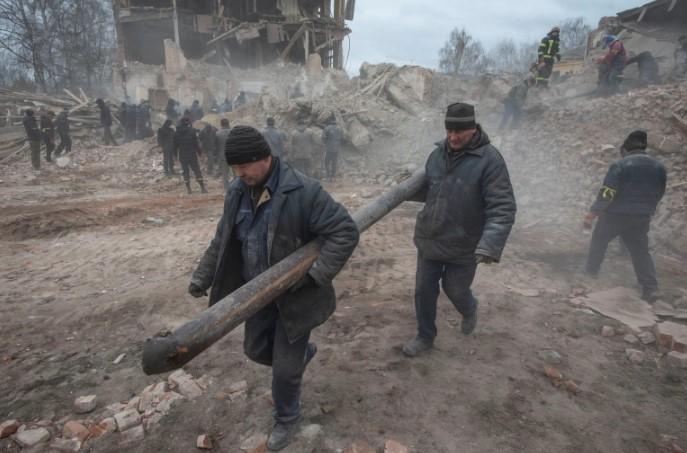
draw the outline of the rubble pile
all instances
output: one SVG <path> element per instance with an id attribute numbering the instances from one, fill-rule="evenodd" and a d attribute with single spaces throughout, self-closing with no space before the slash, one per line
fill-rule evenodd
<path id="1" fill-rule="evenodd" d="M 57 421 L 46 420 L 24 423 L 17 420 L 6 420 L 0 424 L 0 438 L 10 437 L 22 448 L 30 448 L 49 443 L 50 451 L 77 452 L 83 449 L 86 443 L 91 444 L 106 436 L 119 435 L 115 442 L 121 446 L 130 446 L 144 439 L 145 433 L 151 430 L 180 401 L 194 399 L 202 395 L 212 383 L 210 377 L 204 376 L 197 379 L 183 370 L 178 370 L 168 376 L 167 380 L 149 385 L 138 395 L 123 403 L 114 403 L 104 407 L 102 411 L 97 411 L 97 395 L 89 395 L 77 398 L 72 409 L 74 413 L 85 417 L 89 414 L 88 418 L 76 419 L 68 415 Z M 243 385 L 235 394 L 245 394 L 246 389 Z M 97 412 L 100 417 L 99 423 L 93 420 Z"/>
<path id="2" fill-rule="evenodd" d="M 503 136 L 502 147 L 507 153 L 520 204 L 541 208 L 537 212 L 553 217 L 579 218 L 590 205 L 601 185 L 609 165 L 620 157 L 619 148 L 629 132 L 636 129 L 644 129 L 648 132 L 650 152 L 663 162 L 668 171 L 667 191 L 654 220 L 652 233 L 655 244 L 660 250 L 684 255 L 687 251 L 687 232 L 684 228 L 687 218 L 687 112 L 687 82 L 676 84 L 656 86 L 631 91 L 625 94 L 605 98 L 573 99 L 563 102 L 537 106 L 534 114 L 530 113 L 523 127 L 526 133 L 512 132 Z"/>
<path id="3" fill-rule="evenodd" d="M 69 109 L 70 132 L 73 139 L 80 141 L 93 135 L 92 129 L 100 127 L 99 111 L 93 100 L 81 90 L 78 96 L 69 90 L 65 89 L 66 96 L 56 96 L 4 89 L 0 88 L 0 112 L 4 112 L 5 116 L 0 116 L 0 162 L 5 162 L 29 149 L 24 129 L 22 124 L 23 112 L 28 109 L 35 109 L 37 120 L 40 109 L 51 110 L 57 114 L 64 108 Z M 117 118 L 113 115 L 113 121 L 118 124 Z M 113 114 L 117 112 L 116 108 L 112 107 Z M 117 129 L 115 124 L 113 131 Z"/>

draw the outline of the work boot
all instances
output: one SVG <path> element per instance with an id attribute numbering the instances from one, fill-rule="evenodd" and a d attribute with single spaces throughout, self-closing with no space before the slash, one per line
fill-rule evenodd
<path id="1" fill-rule="evenodd" d="M 267 443 L 267 449 L 270 451 L 278 451 L 283 449 L 290 444 L 297 433 L 300 425 L 301 418 L 300 417 L 296 420 L 288 423 L 278 422 L 276 423 L 269 436 Z"/>
<path id="2" fill-rule="evenodd" d="M 461 325 L 461 330 L 463 334 L 467 335 L 471 334 L 474 330 L 476 326 L 477 320 L 477 312 L 478 304 L 476 301 L 474 310 L 471 316 L 464 316 Z"/>
<path id="3" fill-rule="evenodd" d="M 645 288 L 642 293 L 641 299 L 645 301 L 650 303 L 654 303 L 655 302 L 661 298 L 661 294 L 658 289 L 649 289 Z"/>
<path id="4" fill-rule="evenodd" d="M 203 181 L 202 180 L 197 182 L 199 183 L 201 189 L 201 193 L 208 193 L 207 189 L 206 189 Z"/>
<path id="5" fill-rule="evenodd" d="M 190 186 L 190 182 L 185 182 L 186 187 L 187 191 L 187 194 L 192 194 L 192 191 Z"/>
<path id="6" fill-rule="evenodd" d="M 404 354 L 408 357 L 414 357 L 419 354 L 426 351 L 430 350 L 433 346 L 433 342 L 434 341 L 417 336 L 402 346 L 402 350 Z"/>

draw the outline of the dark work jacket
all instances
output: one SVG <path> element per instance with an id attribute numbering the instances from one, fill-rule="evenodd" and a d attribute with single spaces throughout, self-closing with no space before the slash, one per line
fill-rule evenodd
<path id="1" fill-rule="evenodd" d="M 343 134 L 340 128 L 335 124 L 331 124 L 326 126 L 322 134 L 322 139 L 324 143 L 326 148 L 326 152 L 331 153 L 339 152 L 343 138 Z"/>
<path id="2" fill-rule="evenodd" d="M 160 147 L 165 151 L 169 151 L 173 149 L 174 145 L 174 138 L 175 130 L 171 127 L 165 127 L 163 126 L 158 129 L 157 136 L 157 142 Z"/>
<path id="3" fill-rule="evenodd" d="M 112 117 L 110 109 L 107 105 L 103 105 L 100 110 L 100 118 L 101 126 L 106 127 L 110 127 L 112 124 Z"/>
<path id="4" fill-rule="evenodd" d="M 285 143 L 287 139 L 286 135 L 284 133 L 273 126 L 267 126 L 262 132 L 262 134 L 268 143 L 273 155 L 279 157 L 283 157 L 285 149 Z"/>
<path id="5" fill-rule="evenodd" d="M 22 121 L 24 127 L 27 135 L 27 139 L 31 141 L 41 141 L 42 135 L 37 122 L 35 116 L 31 116 L 25 115 Z"/>
<path id="6" fill-rule="evenodd" d="M 191 126 L 179 125 L 174 133 L 173 144 L 173 154 L 178 157 L 180 161 L 186 161 L 194 159 L 201 152 L 196 132 Z"/>
<path id="7" fill-rule="evenodd" d="M 450 151 L 446 140 L 437 143 L 437 147 L 430 155 L 426 164 L 426 185 L 412 200 L 425 202 L 424 208 L 418 213 L 414 239 L 420 255 L 426 259 L 450 263 L 473 263 L 475 253 L 488 256 L 499 261 L 515 219 L 516 204 L 506 164 L 498 150 L 490 144 L 488 137 L 478 124 L 478 131 L 466 148 L 458 152 Z"/>
<path id="8" fill-rule="evenodd" d="M 217 133 L 217 129 L 209 124 L 203 128 L 198 135 L 200 140 L 201 146 L 204 152 L 209 155 L 216 155 L 218 150 Z"/>
<path id="9" fill-rule="evenodd" d="M 40 125 L 43 136 L 43 140 L 46 142 L 53 142 L 55 138 L 55 126 L 53 120 L 47 115 L 42 115 L 40 118 Z"/>
<path id="10" fill-rule="evenodd" d="M 317 259 L 308 272 L 317 286 L 307 286 L 295 292 L 287 292 L 275 300 L 289 340 L 293 341 L 327 320 L 335 309 L 335 293 L 331 282 L 351 255 L 359 239 L 359 233 L 356 225 L 344 207 L 333 200 L 318 182 L 294 170 L 282 160 L 279 166 L 279 181 L 277 191 L 272 197 L 271 213 L 268 220 L 267 245 L 269 265 L 273 266 L 310 241 L 317 239 L 323 244 Z M 230 185 L 225 198 L 223 215 L 218 224 L 216 232 L 192 277 L 191 282 L 203 289 L 211 288 L 209 301 L 211 306 L 243 285 L 241 244 L 233 231 L 242 195 L 248 189 L 239 178 L 235 178 Z"/>
<path id="11" fill-rule="evenodd" d="M 522 82 L 511 88 L 508 94 L 505 102 L 509 104 L 518 109 L 521 109 L 525 104 L 529 89 L 527 82 Z"/>
<path id="12" fill-rule="evenodd" d="M 70 131 L 70 127 L 67 113 L 63 111 L 58 114 L 56 119 L 55 124 L 57 131 L 60 135 L 68 135 Z"/>
<path id="13" fill-rule="evenodd" d="M 641 216 L 652 216 L 655 212 L 658 203 L 665 193 L 667 177 L 665 167 L 659 161 L 642 151 L 635 151 L 611 165 L 604 180 L 603 186 L 599 193 L 596 201 L 590 211 L 598 213 L 604 212 L 614 214 Z"/>

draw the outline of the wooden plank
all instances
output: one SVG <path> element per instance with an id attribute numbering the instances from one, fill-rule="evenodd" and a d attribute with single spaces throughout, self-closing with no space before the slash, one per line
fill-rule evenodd
<path id="1" fill-rule="evenodd" d="M 69 90 L 66 88 L 64 88 L 63 91 L 73 99 L 75 100 L 77 104 L 81 104 L 84 102 Z"/>
<path id="2" fill-rule="evenodd" d="M 672 0 L 669 6 L 667 11 L 670 12 L 672 12 L 675 7 L 677 3 L 677 0 Z"/>
<path id="3" fill-rule="evenodd" d="M 636 21 L 637 22 L 641 22 L 643 19 L 645 15 L 648 10 L 648 8 L 646 5 L 642 10 L 639 16 Z"/>
<path id="4" fill-rule="evenodd" d="M 297 40 L 303 35 L 307 28 L 308 23 L 303 23 L 301 26 L 291 38 L 288 44 L 279 57 L 284 61 L 289 54 Z"/>
<path id="5" fill-rule="evenodd" d="M 224 39 L 231 37 L 239 28 L 239 26 L 236 26 L 221 34 L 207 42 L 206 45 L 209 45 Z"/>

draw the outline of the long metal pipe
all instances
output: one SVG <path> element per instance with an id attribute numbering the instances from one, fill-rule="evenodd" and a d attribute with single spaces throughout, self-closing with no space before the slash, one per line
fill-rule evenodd
<path id="1" fill-rule="evenodd" d="M 146 340 L 143 346 L 142 363 L 143 371 L 149 375 L 167 372 L 180 368 L 289 289 L 295 283 L 301 279 L 317 259 L 321 245 L 319 241 L 315 240 L 302 247 L 269 269 L 201 313 L 195 318 L 180 326 L 173 331 L 159 334 Z M 353 214 L 353 219 L 362 233 L 367 229 L 394 209 L 419 191 L 426 179 L 422 169 Z"/>

